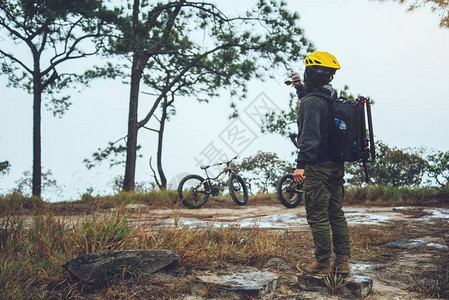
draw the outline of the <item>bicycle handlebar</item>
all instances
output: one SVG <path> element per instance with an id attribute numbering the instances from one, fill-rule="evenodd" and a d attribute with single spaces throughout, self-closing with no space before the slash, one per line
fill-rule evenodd
<path id="1" fill-rule="evenodd" d="M 232 161 L 238 157 L 239 156 L 237 156 L 233 157 L 230 161 L 221 162 L 213 165 L 211 166 L 215 166 L 223 164 L 229 165 Z"/>
<path id="2" fill-rule="evenodd" d="M 237 155 L 231 159 L 231 160 L 225 163 L 228 165 L 232 162 L 232 161 L 238 157 Z"/>
<path id="3" fill-rule="evenodd" d="M 216 166 L 224 164 L 226 164 L 228 167 L 229 165 L 232 161 L 238 157 L 238 155 L 234 157 L 230 160 L 229 161 L 221 162 L 211 165 L 203 166 L 200 168 L 205 169 L 206 169 L 210 167 L 211 166 Z"/>

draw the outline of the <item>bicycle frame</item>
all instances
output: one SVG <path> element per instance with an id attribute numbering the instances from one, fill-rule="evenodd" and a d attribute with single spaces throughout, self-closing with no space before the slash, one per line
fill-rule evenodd
<path id="1" fill-rule="evenodd" d="M 228 161 L 229 162 L 222 162 L 212 165 L 201 167 L 205 171 L 206 177 L 204 181 L 198 186 L 200 186 L 206 183 L 208 184 L 210 188 L 210 192 L 206 192 L 206 194 L 211 194 L 214 196 L 218 196 L 222 182 L 217 179 L 223 175 L 221 174 L 234 173 L 234 172 L 231 167 L 230 164 L 237 156 Z M 220 165 L 226 163 L 226 167 L 215 177 L 210 177 L 207 171 L 208 168 L 212 166 L 216 166 Z M 218 186 L 214 186 L 212 185 L 212 181 L 218 181 Z"/>

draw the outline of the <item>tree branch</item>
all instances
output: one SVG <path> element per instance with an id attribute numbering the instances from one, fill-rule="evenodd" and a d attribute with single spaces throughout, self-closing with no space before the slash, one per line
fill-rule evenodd
<path id="1" fill-rule="evenodd" d="M 152 131 L 158 133 L 159 131 L 155 129 L 144 126 L 141 127 L 150 131 Z"/>
<path id="2" fill-rule="evenodd" d="M 150 169 L 152 170 L 154 178 L 155 178 L 156 183 L 160 189 L 161 185 L 160 182 L 159 182 L 155 171 L 152 166 L 151 159 L 152 161 L 152 157 L 151 156 L 149 161 Z"/>
<path id="3" fill-rule="evenodd" d="M 4 56 L 14 61 L 24 68 L 25 70 L 31 74 L 33 74 L 32 70 L 28 68 L 25 64 L 15 57 L 10 54 L 7 53 L 0 49 L 0 53 Z"/>
<path id="4" fill-rule="evenodd" d="M 203 53 L 203 54 L 199 55 L 192 60 L 172 81 L 172 82 L 163 89 L 160 96 L 156 99 L 154 104 L 152 108 L 145 118 L 138 122 L 137 127 L 138 128 L 139 128 L 145 125 L 150 119 L 160 102 L 169 90 L 181 79 L 184 74 L 200 60 L 205 57 L 214 52 L 224 48 L 238 46 L 238 44 L 223 44 L 213 49 Z"/>
<path id="5" fill-rule="evenodd" d="M 169 19 L 166 26 L 165 26 L 163 34 L 160 40 L 148 51 L 146 51 L 147 55 L 152 56 L 158 51 L 167 40 L 173 27 L 174 23 L 174 22 L 182 7 L 182 5 L 187 1 L 185 0 L 181 0 L 176 6 Z"/>

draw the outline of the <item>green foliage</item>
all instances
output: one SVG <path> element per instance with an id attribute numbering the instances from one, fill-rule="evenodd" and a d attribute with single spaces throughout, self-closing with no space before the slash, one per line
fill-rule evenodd
<path id="1" fill-rule="evenodd" d="M 339 97 L 344 98 L 351 100 L 355 100 L 357 98 L 352 94 L 351 94 L 349 90 L 349 86 L 347 85 L 345 85 L 343 89 L 339 91 Z"/>
<path id="2" fill-rule="evenodd" d="M 256 155 L 244 158 L 241 163 L 234 165 L 237 171 L 250 185 L 251 193 L 253 185 L 259 189 L 255 192 L 267 193 L 275 187 L 280 177 L 288 173 L 292 173 L 292 162 L 281 160 L 276 153 L 263 152 L 259 151 Z"/>
<path id="3" fill-rule="evenodd" d="M 9 171 L 11 166 L 9 162 L 10 161 L 2 161 L 4 162 L 0 162 L 0 176 L 3 175 L 8 174 Z"/>
<path id="4" fill-rule="evenodd" d="M 374 163 L 368 163 L 367 165 L 370 181 L 375 184 L 386 185 L 390 185 L 394 187 L 405 186 L 416 186 L 420 185 L 428 165 L 427 161 L 423 156 L 423 149 L 401 149 L 394 147 L 391 148 L 380 141 L 376 141 L 376 159 Z M 361 163 L 346 163 L 346 174 L 348 174 L 347 182 L 356 185 L 362 185 L 364 181 L 364 171 Z"/>
<path id="5" fill-rule="evenodd" d="M 396 0 L 394 1 L 398 1 L 401 3 L 409 3 L 409 11 L 413 11 L 413 10 L 426 6 L 430 6 L 431 10 L 434 12 L 438 13 L 441 19 L 440 22 L 440 27 L 447 28 L 449 28 L 449 2 L 446 0 Z M 379 0 L 382 1 L 386 1 L 384 0 Z"/>
<path id="6" fill-rule="evenodd" d="M 427 172 L 430 178 L 432 178 L 438 184 L 443 188 L 448 185 L 449 181 L 449 151 L 446 152 L 438 151 L 432 154 L 427 157 L 428 164 L 427 168 Z"/>
<path id="7" fill-rule="evenodd" d="M 83 161 L 88 170 L 96 166 L 100 163 L 107 159 L 109 160 L 109 165 L 111 168 L 118 165 L 123 165 L 125 162 L 126 145 L 115 145 L 123 139 L 121 139 L 115 142 L 109 142 L 109 146 L 103 149 L 98 148 L 98 151 L 92 154 L 92 159 L 85 158 Z M 137 146 L 137 151 L 140 150 L 141 146 Z"/>
<path id="8" fill-rule="evenodd" d="M 275 133 L 280 135 L 284 137 L 288 137 L 293 144 L 296 149 L 297 145 L 296 143 L 297 131 L 297 127 L 292 125 L 297 123 L 297 119 L 298 103 L 296 94 L 290 94 L 289 105 L 289 110 L 287 111 L 275 112 L 267 113 L 264 120 L 263 124 L 261 128 L 262 133 Z"/>
<path id="9" fill-rule="evenodd" d="M 75 82 L 77 75 L 62 73 L 57 70 L 58 66 L 67 61 L 96 54 L 102 42 L 102 38 L 107 32 L 106 19 L 110 18 L 112 12 L 106 10 L 101 1 L 95 0 L 64 1 L 60 0 L 44 1 L 0 1 L 0 19 L 1 31 L 9 39 L 4 39 L 0 46 L 0 54 L 3 59 L 2 64 L 2 74 L 8 76 L 8 86 L 21 88 L 31 94 L 37 91 L 39 95 L 43 93 L 49 96 L 49 100 L 46 105 L 56 116 L 61 116 L 70 106 L 69 95 L 62 95 L 61 91 Z M 21 57 L 19 53 L 13 52 L 18 47 L 28 47 L 32 57 Z M 48 56 L 49 58 L 45 65 L 44 61 Z"/>
<path id="10" fill-rule="evenodd" d="M 22 178 L 19 179 L 15 182 L 16 186 L 12 191 L 12 194 L 17 195 L 31 195 L 32 183 L 31 171 L 25 171 Z M 41 173 L 42 183 L 42 190 L 50 190 L 52 189 L 57 191 L 59 188 L 56 179 L 53 178 L 52 170 L 48 170 L 45 172 Z"/>
<path id="11" fill-rule="evenodd" d="M 277 56 L 276 61 L 286 63 L 291 59 L 296 60 L 303 44 L 308 45 L 308 41 L 301 36 L 302 32 L 295 24 L 299 16 L 286 12 L 284 4 L 259 2 L 259 9 L 266 12 L 263 16 L 258 11 L 248 12 L 246 16 L 230 18 L 222 13 L 216 6 L 210 3 L 196 3 L 176 1 L 165 4 L 141 5 L 139 12 L 148 17 L 136 20 L 124 13 L 117 26 L 123 34 L 119 38 L 111 37 L 110 42 L 111 47 L 107 49 L 108 54 L 130 55 L 132 53 L 141 53 L 147 57 L 147 69 L 151 69 L 152 73 L 146 73 L 145 81 L 153 90 L 160 91 L 175 80 L 175 86 L 169 88 L 177 91 L 178 95 L 188 94 L 197 95 L 196 87 L 204 93 L 205 97 L 200 99 L 208 100 L 209 96 L 218 96 L 213 91 L 224 86 L 233 85 L 231 93 L 242 91 L 246 81 L 256 74 L 256 67 L 261 61 L 256 63 L 254 54 L 260 52 L 263 60 L 268 54 Z M 254 26 L 260 26 L 259 22 L 265 25 L 265 30 L 275 28 L 278 33 L 283 35 L 284 39 L 276 39 L 272 32 L 264 36 L 255 34 Z M 174 16 L 177 5 L 182 6 L 179 14 Z M 161 37 L 169 30 L 169 35 L 161 41 Z M 290 51 L 290 56 L 286 59 L 287 52 L 279 48 Z M 272 68 L 267 63 L 265 69 Z M 277 18 L 281 13 L 284 19 Z M 272 50 L 266 49 L 271 45 Z"/>
<path id="12" fill-rule="evenodd" d="M 154 182 L 148 182 L 148 180 L 145 180 L 141 181 L 136 181 L 135 183 L 134 192 L 141 194 L 146 193 L 152 193 L 155 191 L 156 185 Z M 118 194 L 122 191 L 123 183 L 123 177 L 124 176 L 121 175 L 114 177 L 110 183 L 113 191 Z"/>

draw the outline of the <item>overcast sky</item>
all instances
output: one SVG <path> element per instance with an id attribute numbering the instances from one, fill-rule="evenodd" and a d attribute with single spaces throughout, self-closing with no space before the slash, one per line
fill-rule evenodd
<path id="1" fill-rule="evenodd" d="M 396 3 L 361 0 L 287 0 L 288 7 L 301 15 L 299 26 L 305 30 L 306 37 L 314 43 L 317 50 L 330 52 L 338 59 L 342 68 L 336 74 L 332 85 L 339 89 L 348 84 L 353 94 L 368 96 L 375 101 L 372 111 L 376 139 L 382 140 L 388 145 L 402 148 L 424 146 L 430 149 L 449 151 L 449 136 L 447 122 L 449 115 L 448 91 L 449 67 L 449 30 L 439 28 L 439 17 L 426 8 L 407 13 L 407 7 Z M 198 166 L 200 160 L 205 164 L 211 157 L 239 155 L 240 158 L 255 154 L 258 150 L 278 153 L 281 158 L 294 160 L 290 154 L 294 149 L 289 141 L 274 135 L 261 135 L 259 128 L 260 119 L 256 114 L 265 108 L 286 109 L 291 89 L 282 84 L 285 75 L 292 71 L 304 71 L 304 64 L 299 64 L 292 70 L 274 70 L 276 79 L 263 82 L 253 81 L 249 83 L 248 99 L 239 103 L 241 118 L 229 121 L 231 97 L 226 92 L 208 104 L 199 104 L 193 99 L 184 99 L 176 105 L 177 114 L 167 125 L 164 145 L 163 164 L 169 182 L 186 173 L 202 173 Z M 97 194 L 110 194 L 112 178 L 124 173 L 123 167 L 109 168 L 106 164 L 88 171 L 81 161 L 99 148 L 126 135 L 129 88 L 113 81 L 95 81 L 90 88 L 73 92 L 71 109 L 60 120 L 44 110 L 42 118 L 42 161 L 43 171 L 51 170 L 61 189 L 42 193 L 44 198 L 51 201 L 76 199 L 90 187 Z M 6 88 L 6 77 L 0 77 L 0 161 L 8 160 L 13 165 L 9 174 L 0 178 L 0 194 L 8 193 L 25 171 L 32 168 L 32 97 L 19 90 Z M 136 180 L 148 183 L 153 179 L 148 163 L 150 155 L 155 157 L 156 137 L 154 133 L 139 131 L 139 142 L 143 147 L 137 165 Z M 228 14 L 240 13 L 254 5 L 255 1 L 215 1 Z M 142 115 L 152 103 L 152 97 L 141 95 L 140 106 Z M 231 133 L 244 132 L 245 134 L 238 136 Z"/>

